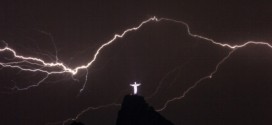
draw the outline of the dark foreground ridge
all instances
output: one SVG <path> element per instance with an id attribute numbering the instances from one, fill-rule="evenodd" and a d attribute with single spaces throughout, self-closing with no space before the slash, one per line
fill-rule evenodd
<path id="1" fill-rule="evenodd" d="M 175 125 L 169 121 L 162 116 L 157 112 L 154 109 L 154 108 L 148 105 L 145 100 L 144 97 L 136 95 L 126 95 L 123 100 L 123 102 L 121 108 L 118 113 L 117 122 L 116 120 L 116 125 Z M 84 125 L 84 124 L 80 122 L 75 121 L 70 125 Z"/>
<path id="2" fill-rule="evenodd" d="M 123 100 L 122 106 L 120 111 L 118 112 L 118 116 L 117 120 L 116 125 L 173 125 L 173 123 L 172 123 L 166 119 L 157 112 L 153 109 L 155 108 L 149 106 L 146 102 L 144 98 L 144 97 L 136 95 L 126 95 Z"/>

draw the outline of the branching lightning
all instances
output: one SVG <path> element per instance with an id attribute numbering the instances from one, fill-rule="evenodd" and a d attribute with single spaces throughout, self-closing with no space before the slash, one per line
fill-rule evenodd
<path id="1" fill-rule="evenodd" d="M 11 53 L 13 57 L 17 61 L 4 62 L 0 62 L 0 66 L 3 68 L 13 68 L 18 69 L 22 71 L 29 72 L 39 72 L 44 73 L 47 75 L 37 83 L 24 88 L 14 87 L 14 89 L 21 90 L 26 90 L 30 88 L 39 86 L 43 82 L 51 75 L 56 74 L 63 74 L 67 73 L 73 75 L 71 76 L 77 75 L 80 70 L 87 70 L 86 77 L 83 87 L 79 90 L 82 92 L 85 86 L 88 79 L 87 77 L 88 71 L 96 60 L 102 50 L 106 47 L 114 43 L 118 39 L 123 37 L 130 32 L 139 30 L 143 26 L 148 23 L 155 22 L 160 22 L 165 21 L 180 24 L 185 26 L 188 35 L 194 38 L 201 39 L 210 43 L 216 45 L 230 49 L 229 53 L 218 62 L 213 71 L 212 71 L 207 75 L 203 77 L 198 80 L 190 87 L 184 92 L 180 95 L 176 97 L 165 102 L 162 108 L 156 110 L 161 111 L 165 109 L 168 105 L 171 102 L 182 99 L 189 92 L 198 85 L 198 84 L 207 79 L 211 79 L 217 72 L 220 67 L 237 49 L 245 47 L 250 44 L 257 45 L 263 45 L 268 47 L 272 49 L 272 45 L 267 42 L 253 41 L 248 41 L 242 44 L 233 45 L 225 43 L 221 43 L 214 40 L 210 38 L 192 33 L 189 25 L 185 22 L 167 18 L 162 18 L 152 17 L 143 21 L 135 27 L 130 28 L 125 30 L 120 34 L 114 34 L 113 38 L 103 44 L 98 48 L 89 62 L 84 65 L 81 65 L 74 68 L 71 68 L 64 64 L 58 61 L 58 57 L 56 55 L 56 62 L 47 62 L 40 58 L 34 57 L 28 57 L 21 55 L 17 54 L 15 50 L 7 46 L 0 48 L 0 53 L 6 52 Z M 77 120 L 81 115 L 90 110 L 94 110 L 106 107 L 113 106 L 120 106 L 120 104 L 111 103 L 113 104 L 96 107 L 89 107 L 78 114 L 73 118 L 70 118 L 62 122 L 64 124 L 71 120 Z M 27 64 L 30 66 L 23 66 Z M 57 50 L 56 53 L 57 55 Z"/>
<path id="2" fill-rule="evenodd" d="M 213 76 L 218 70 L 221 65 L 234 53 L 236 49 L 235 49 L 231 51 L 230 51 L 227 56 L 226 56 L 218 63 L 213 71 L 209 74 L 203 77 L 198 80 L 191 86 L 180 95 L 180 96 L 172 98 L 173 99 L 168 100 L 164 103 L 163 107 L 159 109 L 156 110 L 158 111 L 162 111 L 167 107 L 169 103 L 174 101 L 179 100 L 186 96 L 187 93 L 189 92 L 198 85 L 198 84 L 207 79 L 211 79 Z"/>
<path id="3" fill-rule="evenodd" d="M 109 104 L 103 105 L 96 107 L 89 107 L 83 110 L 74 117 L 73 118 L 69 118 L 63 121 L 53 122 L 45 124 L 48 125 L 53 125 L 60 124 L 64 125 L 69 122 L 71 121 L 75 121 L 76 120 L 85 113 L 91 110 L 97 110 L 103 108 L 114 107 L 121 106 L 121 104 L 113 103 Z"/>
<path id="4" fill-rule="evenodd" d="M 161 18 L 153 17 L 141 22 L 138 26 L 131 28 L 127 29 L 120 34 L 115 34 L 113 38 L 103 44 L 97 49 L 90 62 L 89 62 L 85 65 L 81 65 L 77 67 L 73 68 L 71 68 L 67 66 L 63 63 L 58 62 L 58 59 L 55 63 L 53 62 L 49 63 L 40 58 L 32 57 L 27 57 L 20 55 L 18 55 L 16 51 L 13 49 L 7 46 L 3 48 L 0 48 L 0 53 L 3 52 L 9 52 L 13 55 L 15 59 L 18 59 L 22 61 L 15 62 L 11 62 L 7 63 L 1 62 L 0 63 L 1 66 L 7 68 L 15 68 L 19 69 L 23 71 L 36 72 L 40 72 L 45 73 L 49 75 L 53 74 L 57 74 L 70 73 L 71 75 L 75 75 L 80 71 L 78 70 L 86 69 L 90 68 L 92 65 L 96 60 L 102 50 L 106 47 L 110 45 L 119 38 L 123 38 L 126 34 L 132 31 L 136 31 L 141 28 L 144 24 L 146 24 L 150 22 L 155 22 L 166 21 L 170 22 L 179 23 L 185 26 L 186 26 L 187 32 L 191 37 L 197 38 L 205 40 L 222 47 L 227 47 L 231 49 L 241 48 L 246 46 L 250 44 L 254 44 L 265 45 L 271 48 L 272 48 L 272 45 L 266 42 L 261 42 L 249 41 L 245 43 L 238 45 L 231 45 L 229 44 L 216 42 L 215 40 L 203 36 L 197 35 L 192 33 L 190 28 L 188 24 L 182 21 L 174 20 L 175 19 Z M 37 65 L 41 67 L 39 68 L 26 68 L 20 65 L 16 65 L 20 63 L 21 62 L 25 62 L 32 65 Z M 50 71 L 52 70 L 48 70 L 42 69 L 46 67 L 52 68 L 56 68 L 56 70 Z M 28 87 L 26 88 L 30 88 L 32 87 Z"/>

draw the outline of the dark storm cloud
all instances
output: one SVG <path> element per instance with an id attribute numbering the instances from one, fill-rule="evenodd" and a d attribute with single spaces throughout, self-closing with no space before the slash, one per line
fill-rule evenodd
<path id="1" fill-rule="evenodd" d="M 62 75 L 53 76 L 39 87 L 17 93 L 7 94 L 8 89 L 16 84 L 22 86 L 33 84 L 44 75 L 21 72 L 4 68 L 0 70 L 1 95 L 0 114 L 0 124 L 11 125 L 31 125 L 44 124 L 51 121 L 58 121 L 74 116 L 88 106 L 96 106 L 113 102 L 120 102 L 123 96 L 131 92 L 130 83 L 137 81 L 143 83 L 139 91 L 143 96 L 149 96 L 156 88 L 159 83 L 163 82 L 160 90 L 154 97 L 148 100 L 154 107 L 158 108 L 162 106 L 166 100 L 181 94 L 198 79 L 212 71 L 218 62 L 227 54 L 229 50 L 212 44 L 206 41 L 189 37 L 184 26 L 179 24 L 163 22 L 147 24 L 137 32 L 133 32 L 103 50 L 96 63 L 89 69 L 88 82 L 84 91 L 79 97 L 77 94 L 84 81 L 84 71 L 77 77 L 81 82 L 72 81 L 70 76 Z M 90 60 L 93 54 L 98 47 L 113 37 L 114 33 L 120 33 L 127 28 L 138 25 L 142 21 L 153 16 L 172 18 L 185 21 L 191 26 L 192 32 L 212 38 L 220 42 L 234 44 L 244 43 L 248 40 L 271 41 L 272 17 L 269 3 L 242 1 L 228 2 L 213 0 L 215 1 L 175 1 L 155 2 L 127 1 L 123 2 L 109 1 L 84 1 L 78 2 L 72 1 L 52 2 L 44 1 L 17 1 L 7 1 L 1 4 L 0 21 L 0 39 L 4 40 L 21 54 L 40 57 L 51 62 L 55 51 L 51 40 L 52 36 L 57 47 L 59 59 L 71 67 L 84 64 Z M 171 103 L 168 108 L 161 113 L 177 125 L 206 124 L 270 124 L 272 97 L 271 88 L 271 61 L 272 50 L 268 47 L 251 45 L 235 52 L 220 68 L 213 79 L 203 81 L 182 100 Z M 86 124 L 111 124 L 115 123 L 118 107 L 111 107 L 105 109 L 90 111 L 78 119 Z M 49 53 L 49 57 L 40 53 Z M 57 80 L 62 80 L 56 83 L 52 82 Z M 46 33 L 51 33 L 51 37 Z"/>

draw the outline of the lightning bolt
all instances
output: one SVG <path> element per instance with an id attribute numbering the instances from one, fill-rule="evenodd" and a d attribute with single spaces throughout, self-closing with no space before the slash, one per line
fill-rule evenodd
<path id="1" fill-rule="evenodd" d="M 115 103 L 112 103 L 108 104 L 95 107 L 89 107 L 83 110 L 74 117 L 73 118 L 69 118 L 63 121 L 52 122 L 45 124 L 48 125 L 53 125 L 60 124 L 64 125 L 71 121 L 75 121 L 82 115 L 90 110 L 96 110 L 104 108 L 114 107 L 118 107 L 122 105 L 120 104 Z"/>
<path id="2" fill-rule="evenodd" d="M 184 92 L 183 93 L 183 94 L 177 97 L 175 97 L 171 99 L 166 101 L 163 106 L 162 108 L 156 110 L 156 111 L 160 111 L 159 112 L 164 110 L 166 107 L 167 109 L 167 107 L 169 103 L 174 101 L 179 100 L 185 97 L 188 92 L 189 92 L 198 85 L 198 84 L 207 79 L 211 79 L 213 76 L 218 70 L 221 65 L 234 53 L 236 49 L 235 49 L 231 51 L 230 51 L 227 56 L 226 56 L 222 59 L 220 61 L 216 66 L 214 70 L 209 74 L 203 77 L 198 80 Z"/>
<path id="3" fill-rule="evenodd" d="M 113 38 L 103 44 L 97 49 L 90 62 L 89 61 L 86 65 L 82 65 L 74 68 L 71 68 L 62 63 L 58 62 L 58 60 L 57 59 L 55 63 L 49 63 L 40 58 L 32 57 L 27 57 L 20 55 L 18 55 L 16 51 L 13 49 L 7 46 L 3 48 L 0 49 L 0 53 L 3 52 L 10 52 L 13 56 L 14 59 L 18 59 L 22 61 L 32 65 L 37 65 L 41 67 L 39 68 L 26 68 L 20 65 L 16 65 L 20 63 L 21 62 L 13 62 L 8 63 L 0 62 L 0 66 L 7 68 L 15 68 L 19 69 L 23 71 L 36 72 L 40 72 L 45 73 L 49 75 L 54 74 L 59 74 L 68 73 L 72 75 L 76 75 L 79 71 L 79 70 L 86 69 L 90 68 L 92 65 L 96 60 L 102 50 L 106 47 L 110 45 L 119 38 L 123 38 L 126 34 L 133 31 L 137 31 L 139 29 L 145 24 L 149 23 L 150 22 L 158 22 L 165 21 L 177 23 L 184 25 L 186 27 L 188 35 L 192 37 L 202 39 L 210 42 L 213 44 L 218 45 L 222 47 L 227 47 L 231 49 L 235 49 L 244 47 L 250 44 L 256 44 L 265 45 L 271 48 L 272 48 L 272 47 L 269 43 L 265 42 L 261 42 L 249 41 L 243 44 L 237 45 L 231 45 L 229 44 L 216 42 L 215 40 L 203 36 L 197 35 L 192 33 L 190 28 L 188 24 L 182 21 L 174 20 L 175 19 L 163 18 L 152 17 L 142 22 L 137 26 L 132 28 L 130 28 L 124 31 L 120 34 L 115 34 Z M 39 86 L 39 84 L 35 84 L 37 85 L 30 86 L 22 89 L 22 90 L 26 89 L 26 90 L 33 87 Z M 53 70 L 53 71 L 44 69 L 46 68 L 46 67 L 59 69 L 57 70 Z"/>
<path id="4" fill-rule="evenodd" d="M 17 54 L 15 50 L 11 48 L 7 45 L 3 48 L 0 48 L 0 53 L 7 52 L 12 54 L 14 60 L 18 60 L 20 61 L 8 62 L 0 62 L 0 66 L 7 68 L 13 68 L 28 72 L 38 72 L 45 73 L 47 77 L 45 77 L 36 84 L 35 85 L 31 85 L 25 88 L 21 88 L 15 87 L 17 89 L 22 90 L 26 90 L 33 87 L 37 87 L 51 75 L 56 74 L 62 74 L 67 73 L 73 75 L 71 76 L 77 75 L 80 70 L 88 70 L 93 64 L 96 60 L 102 50 L 106 47 L 114 43 L 118 39 L 123 37 L 130 32 L 139 30 L 143 26 L 148 23 L 155 22 L 160 22 L 165 21 L 180 24 L 185 26 L 188 35 L 194 38 L 204 40 L 212 44 L 217 45 L 221 47 L 229 48 L 230 50 L 228 54 L 218 62 L 216 66 L 212 72 L 196 81 L 192 86 L 187 89 L 184 93 L 165 102 L 162 108 L 156 110 L 159 111 L 163 111 L 167 107 L 169 103 L 181 99 L 201 82 L 207 79 L 211 79 L 217 72 L 220 67 L 237 49 L 245 47 L 251 44 L 256 45 L 263 45 L 268 47 L 272 49 L 272 45 L 267 42 L 257 41 L 248 41 L 241 44 L 233 45 L 225 43 L 221 43 L 214 40 L 210 38 L 192 33 L 189 25 L 185 22 L 168 18 L 162 18 L 152 17 L 143 21 L 138 25 L 134 27 L 126 29 L 120 34 L 114 34 L 113 38 L 101 45 L 96 51 L 92 58 L 87 64 L 78 66 L 74 68 L 70 68 L 63 63 L 59 62 L 56 56 L 56 62 L 47 62 L 40 58 L 34 57 L 28 57 L 21 55 Z M 71 120 L 77 120 L 81 115 L 90 110 L 95 110 L 111 106 L 120 106 L 120 104 L 114 104 L 105 105 L 97 107 L 89 107 L 78 114 L 74 118 L 70 118 L 62 122 L 64 124 Z M 86 84 L 87 78 L 87 74 L 86 77 L 85 82 L 83 86 L 80 90 L 80 92 L 83 91 Z M 28 64 L 29 66 L 25 66 L 22 64 Z"/>
<path id="5" fill-rule="evenodd" d="M 13 64 L 17 64 L 20 62 L 10 63 L 6 63 L 0 62 L 0 64 L 2 67 L 11 68 L 15 68 L 19 69 L 23 71 L 36 72 L 40 72 L 45 73 L 49 75 L 53 74 L 57 74 L 70 73 L 71 75 L 75 75 L 77 74 L 79 70 L 86 69 L 87 69 L 92 66 L 92 65 L 96 60 L 100 52 L 101 51 L 107 46 L 111 44 L 119 38 L 121 38 L 125 36 L 128 33 L 132 31 L 135 31 L 142 27 L 145 24 L 152 21 L 157 21 L 159 20 L 155 17 L 153 17 L 141 22 L 138 26 L 125 30 L 123 33 L 119 34 L 115 34 L 113 38 L 107 42 L 103 44 L 98 48 L 90 62 L 85 65 L 82 65 L 75 68 L 74 69 L 69 67 L 64 64 L 59 62 L 53 63 L 49 63 L 40 58 L 32 57 L 27 57 L 20 55 L 18 55 L 14 49 L 10 48 L 7 46 L 1 49 L 0 48 L 0 52 L 6 52 L 4 51 L 10 52 L 13 56 L 15 58 L 21 60 L 28 63 L 29 64 L 35 64 L 41 67 L 42 68 L 25 68 L 19 65 L 15 65 Z M 32 85 L 24 88 L 20 88 L 19 90 L 26 90 L 30 88 L 40 86 L 38 85 L 42 82 L 38 82 L 36 85 Z M 55 68 L 60 69 L 54 71 L 44 70 L 45 67 Z M 49 77 L 46 77 L 46 78 L 41 81 L 43 81 Z M 82 91 L 84 88 L 80 90 Z"/>

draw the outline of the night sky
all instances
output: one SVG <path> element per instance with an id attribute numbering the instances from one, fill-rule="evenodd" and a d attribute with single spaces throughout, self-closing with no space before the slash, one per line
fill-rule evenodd
<path id="1" fill-rule="evenodd" d="M 132 32 L 103 49 L 94 64 L 88 68 L 87 83 L 84 90 L 79 94 L 86 77 L 87 70 L 82 70 L 73 77 L 69 74 L 50 75 L 48 79 L 36 87 L 23 91 L 13 90 L 14 86 L 22 88 L 35 84 L 45 77 L 46 73 L 19 71 L 21 70 L 0 67 L 0 125 L 43 125 L 47 123 L 61 121 L 75 116 L 88 107 L 96 107 L 113 103 L 121 103 L 124 96 L 133 92 L 129 85 L 136 81 L 142 83 L 139 89 L 139 95 L 146 97 L 147 102 L 156 109 L 161 108 L 167 100 L 181 95 L 198 80 L 212 72 L 220 60 L 227 56 L 231 49 L 213 44 L 209 41 L 189 36 L 184 25 L 171 22 L 161 21 L 163 22 L 151 22 L 146 24 L 137 31 Z M 79 1 L 42 1 L 38 0 L 20 1 L 9 0 L 0 2 L 0 47 L 4 48 L 6 43 L 21 55 L 41 58 L 47 62 L 56 62 L 56 50 L 59 61 L 72 68 L 89 63 L 97 49 L 112 38 L 116 33 L 120 34 L 128 28 L 137 26 L 143 21 L 154 16 L 159 18 L 163 17 L 183 21 L 190 25 L 192 33 L 207 37 L 221 43 L 227 43 L 232 45 L 245 43 L 250 40 L 266 42 L 272 44 L 272 2 L 229 1 L 209 0 L 197 1 L 193 0 L 159 1 L 148 2 L 144 1 L 103 1 L 99 0 Z M 272 48 L 262 45 L 249 45 L 235 51 L 220 67 L 212 79 L 203 80 L 182 99 L 169 103 L 167 108 L 159 113 L 177 125 L 272 125 Z M 120 105 L 94 110 L 90 110 L 77 119 L 87 125 L 111 125 L 115 124 Z M 11 53 L 5 52 L 0 54 L 0 62 L 6 61 L 11 57 Z M 153 97 L 147 98 L 154 93 L 157 89 L 159 90 Z"/>

